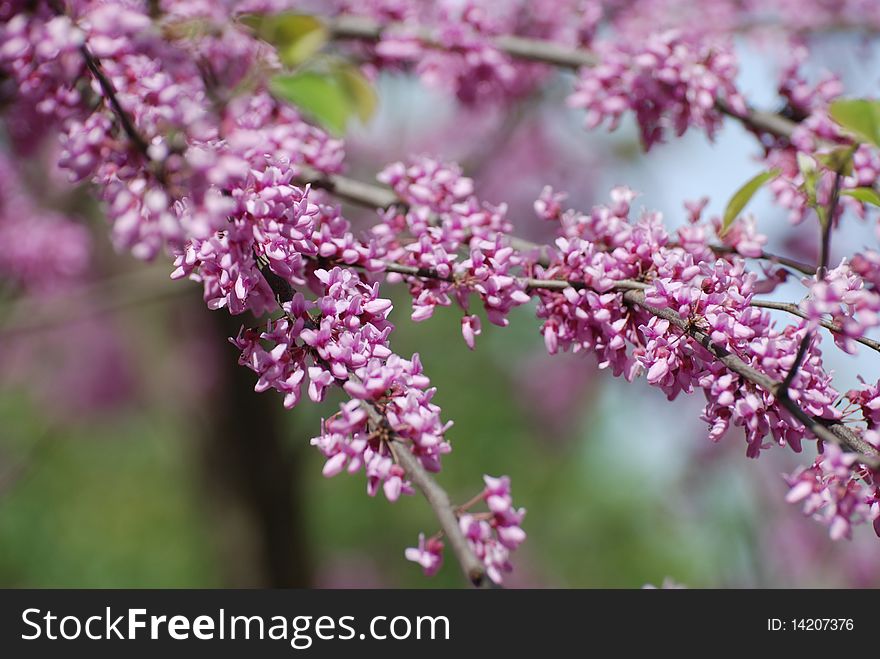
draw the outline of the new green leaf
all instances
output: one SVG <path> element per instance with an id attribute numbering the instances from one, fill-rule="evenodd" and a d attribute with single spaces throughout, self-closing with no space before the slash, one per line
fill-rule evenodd
<path id="1" fill-rule="evenodd" d="M 375 112 L 378 100 L 373 87 L 356 66 L 347 61 L 321 57 L 313 60 L 307 70 L 274 76 L 269 87 L 275 96 L 293 104 L 330 131 L 338 135 L 343 133 L 350 119 L 356 115 L 365 123 Z"/>
<path id="2" fill-rule="evenodd" d="M 346 63 L 335 70 L 336 77 L 349 99 L 352 108 L 362 122 L 367 122 L 374 114 L 378 103 L 378 99 L 374 88 L 357 67 L 349 63 Z"/>
<path id="3" fill-rule="evenodd" d="M 834 172 L 838 172 L 845 176 L 852 175 L 852 159 L 857 147 L 856 145 L 850 145 L 836 148 L 826 153 L 817 154 L 815 157 L 816 161 L 828 169 Z"/>
<path id="4" fill-rule="evenodd" d="M 757 175 L 744 184 L 733 196 L 728 203 L 724 213 L 722 227 L 719 235 L 723 237 L 730 229 L 736 219 L 752 198 L 759 189 L 768 182 L 775 178 L 780 174 L 780 170 L 774 169 Z"/>
<path id="5" fill-rule="evenodd" d="M 243 16 L 240 21 L 252 29 L 259 38 L 275 46 L 282 63 L 289 67 L 294 67 L 307 60 L 323 48 L 330 36 L 325 25 L 315 17 L 292 13 L 281 13 L 270 15 L 261 15 L 255 14 Z"/>
<path id="6" fill-rule="evenodd" d="M 295 74 L 274 76 L 270 82 L 270 89 L 275 96 L 295 105 L 336 135 L 342 134 L 345 130 L 348 119 L 352 113 L 347 93 L 334 77 L 312 72 L 304 72 Z"/>
<path id="7" fill-rule="evenodd" d="M 867 203 L 876 206 L 880 206 L 880 194 L 872 188 L 868 187 L 860 187 L 860 188 L 841 190 L 841 194 L 852 197 L 864 203 Z"/>
<path id="8" fill-rule="evenodd" d="M 832 119 L 845 129 L 855 135 L 858 139 L 880 147 L 880 101 L 864 99 L 842 99 L 832 103 L 829 110 Z"/>

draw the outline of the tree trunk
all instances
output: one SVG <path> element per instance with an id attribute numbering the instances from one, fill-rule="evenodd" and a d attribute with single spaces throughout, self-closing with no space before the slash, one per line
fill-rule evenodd
<path id="1" fill-rule="evenodd" d="M 281 399 L 272 392 L 254 393 L 255 375 L 252 371 L 237 364 L 232 350 L 217 366 L 217 377 L 208 399 L 208 411 L 202 447 L 210 514 L 213 519 L 224 585 L 231 587 L 264 587 L 285 588 L 308 587 L 311 582 L 299 474 L 303 447 L 299 437 L 288 436 Z M 242 319 L 230 317 L 225 311 L 211 312 L 219 346 L 238 332 Z"/>

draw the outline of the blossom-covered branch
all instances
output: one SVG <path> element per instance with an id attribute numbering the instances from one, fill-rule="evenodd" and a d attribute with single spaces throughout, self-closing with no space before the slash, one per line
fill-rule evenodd
<path id="1" fill-rule="evenodd" d="M 603 63 L 601 56 L 581 47 L 570 47 L 548 39 L 529 38 L 506 34 L 490 38 L 489 43 L 500 52 L 512 58 L 573 70 L 596 67 Z M 357 39 L 375 42 L 394 42 L 404 39 L 417 40 L 422 46 L 443 51 L 449 48 L 449 44 L 426 28 L 415 28 L 410 23 L 382 23 L 361 15 L 340 14 L 325 18 L 325 25 L 334 37 L 340 39 Z M 714 102 L 720 112 L 742 122 L 747 128 L 761 134 L 767 134 L 779 138 L 790 139 L 797 127 L 797 123 L 777 113 L 767 112 L 749 108 L 738 102 L 732 104 L 724 99 L 718 99 Z M 392 50 L 393 46 L 386 46 L 386 50 Z"/>
<path id="2" fill-rule="evenodd" d="M 500 582 L 525 534 L 520 526 L 526 511 L 513 506 L 508 478 L 486 477 L 478 496 L 456 508 L 431 476 L 451 449 L 448 430 L 418 354 L 407 358 L 391 350 L 391 301 L 382 296 L 382 283 L 405 283 L 412 298 L 412 320 L 426 321 L 437 306 L 460 306 L 462 337 L 472 349 L 483 328 L 474 300 L 490 323 L 506 326 L 512 310 L 533 301 L 546 350 L 588 353 L 613 374 L 631 380 L 641 375 L 669 398 L 701 391 L 707 400 L 702 417 L 714 442 L 738 427 L 746 439 L 746 455 L 757 457 L 774 444 L 800 452 L 805 440 L 817 439 L 818 459 L 789 477 L 789 498 L 828 524 L 832 537 L 847 537 L 855 523 L 879 520 L 880 384 L 840 394 L 823 363 L 818 325 L 831 329 L 837 347 L 854 353 L 857 343 L 878 347 L 866 334 L 880 326 L 880 254 L 868 249 L 828 269 L 828 238 L 845 209 L 865 216 L 864 200 L 839 195 L 876 181 L 880 158 L 871 145 L 859 145 L 827 117 L 837 86 L 803 84 L 794 65 L 780 88 L 789 118 L 749 111 L 735 84 L 737 66 L 729 36 L 722 30 L 662 30 L 614 25 L 636 39 L 598 40 L 599 16 L 577 3 L 557 0 L 567 11 L 546 11 L 518 1 L 513 12 L 488 13 L 477 3 L 366 3 L 366 16 L 380 28 L 335 26 L 337 36 L 357 36 L 351 47 L 368 72 L 406 65 L 471 105 L 520 97 L 542 83 L 548 64 L 579 69 L 570 105 L 585 110 L 587 126 L 616 125 L 625 111 L 635 112 L 645 147 L 695 126 L 713 135 L 725 114 L 734 114 L 761 136 L 766 164 L 780 174 L 767 185 L 796 222 L 815 215 L 824 221 L 823 256 L 818 269 L 767 253 L 753 217 L 703 218 L 704 203 L 687 205 L 687 223 L 671 232 L 655 212 L 632 216 L 633 191 L 615 187 L 608 203 L 584 212 L 563 207 L 564 196 L 546 187 L 533 204 L 537 218 L 550 224 L 557 238 L 541 248 L 513 237 L 506 206 L 485 203 L 458 166 L 423 157 L 391 164 L 379 174 L 386 189 L 343 178 L 344 146 L 273 93 L 272 76 L 285 69 L 274 45 L 259 38 L 242 14 L 276 9 L 276 3 L 164 1 L 156 8 L 127 0 L 79 0 L 0 5 L 0 71 L 17 85 L 9 110 L 36 123 L 29 134 L 57 133 L 62 150 L 58 164 L 74 181 L 90 182 L 105 206 L 116 246 L 146 260 L 168 252 L 174 260 L 173 278 L 200 282 L 208 308 L 265 318 L 232 338 L 242 364 L 255 372 L 257 391 L 276 390 L 290 409 L 304 396 L 321 402 L 330 387 L 341 387 L 348 397 L 311 441 L 325 457 L 324 475 L 364 472 L 369 495 L 383 494 L 392 501 L 419 488 L 432 506 L 441 529 L 404 553 L 430 575 L 440 567 L 445 539 L 472 583 Z M 803 274 L 804 300 L 792 307 L 756 300 L 792 274 Z M 355 232 L 333 200 L 355 201 L 379 210 L 375 226 Z M 828 144 L 841 144 L 852 157 L 846 175 L 822 164 Z M 776 325 L 770 309 L 792 312 L 798 324 Z M 348 1 L 329 2 L 333 14 L 352 14 Z"/>
<path id="3" fill-rule="evenodd" d="M 307 169 L 299 179 L 302 184 L 314 186 L 326 190 L 342 201 L 379 210 L 395 206 L 406 208 L 406 203 L 389 188 L 385 186 L 367 183 L 338 174 L 324 175 Z M 816 268 L 787 257 L 778 255 L 759 249 L 753 257 L 809 275 L 815 275 Z M 383 266 L 385 271 L 399 274 L 451 281 L 450 275 L 442 276 L 430 269 L 384 261 Z M 578 281 L 546 280 L 524 277 L 519 280 L 529 289 L 563 290 L 568 287 L 579 288 L 583 285 Z M 514 235 L 505 235 L 505 242 L 518 251 L 525 252 L 536 252 L 542 255 L 536 260 L 540 263 L 547 264 L 546 253 L 549 248 L 520 238 Z M 805 319 L 809 316 L 795 304 L 753 298 L 750 302 L 752 306 L 785 312 Z M 735 248 L 726 245 L 713 244 L 708 246 L 718 256 L 738 254 Z M 841 325 L 819 318 L 818 325 L 838 335 L 846 332 Z M 880 342 L 860 335 L 853 340 L 880 353 Z M 623 290 L 630 288 L 641 289 L 647 287 L 644 283 L 623 281 L 616 284 Z"/>
<path id="4" fill-rule="evenodd" d="M 136 233 L 130 247 L 137 256 L 151 257 L 160 239 L 179 254 L 175 279 L 187 275 L 204 283 L 210 308 L 261 314 L 281 303 L 285 317 L 268 323 L 266 330 L 244 330 L 233 342 L 242 352 L 240 361 L 259 373 L 258 392 L 271 386 L 285 393 L 285 406 L 292 407 L 299 399 L 299 386 L 308 370 L 311 398 L 321 400 L 328 385 L 342 385 L 353 399 L 328 421 L 313 442 L 328 458 L 325 475 L 365 469 L 370 495 L 382 488 L 389 501 L 411 491 L 411 477 L 432 505 L 468 579 L 475 585 L 498 584 L 509 567 L 508 555 L 525 537 L 518 527 L 525 511 L 511 508 L 508 493 L 499 498 L 492 478 L 480 498 L 508 502 L 477 521 L 453 505 L 425 469 L 440 470 L 440 456 L 451 450 L 442 433 L 452 424 L 442 424 L 417 356 L 405 361 L 388 350 L 390 302 L 377 297 L 378 288 L 339 268 L 321 270 L 317 261 L 321 241 L 352 241 L 346 222 L 330 208 L 311 204 L 305 191 L 287 184 L 299 171 L 289 158 L 265 153 L 267 143 L 295 154 L 314 153 L 303 162 L 333 172 L 336 143 L 266 96 L 255 100 L 269 110 L 261 127 L 242 114 L 259 110 L 255 105 L 212 104 L 198 108 L 199 117 L 180 114 L 180 93 L 208 100 L 207 78 L 217 81 L 229 74 L 225 61 L 211 60 L 198 48 L 214 48 L 213 34 L 197 44 L 179 43 L 168 50 L 165 38 L 138 9 L 97 3 L 76 6 L 88 32 L 62 14 L 60 4 L 50 1 L 47 12 L 17 14 L 6 31 L 14 76 L 76 89 L 80 75 L 91 75 L 103 109 L 88 98 L 72 97 L 73 107 L 54 116 L 73 138 L 80 128 L 81 115 L 94 124 L 88 137 L 106 158 L 119 160 L 121 168 L 108 170 L 86 151 L 69 157 L 79 176 L 88 175 L 105 190 L 121 183 L 125 191 L 113 201 L 114 223 Z M 141 63 L 141 48 L 155 57 L 160 51 L 178 80 L 155 108 L 156 97 L 134 92 L 130 67 Z M 220 31 L 220 48 L 249 47 L 255 60 L 270 54 L 233 24 Z M 414 559 L 430 574 L 440 566 L 442 543 L 437 539 Z M 55 38 L 48 46 L 50 60 L 35 50 L 34 31 Z M 324 291 L 314 303 L 294 290 L 301 285 Z M 231 267 L 238 275 L 224 285 L 212 277 Z M 138 44 L 130 53 L 108 50 L 107 36 L 127 48 Z M 270 242 L 263 243 L 252 233 L 260 223 Z M 216 299 L 215 283 L 234 295 Z M 129 148 L 138 154 L 139 162 L 125 163 Z M 83 71 L 68 56 L 82 55 Z M 114 139 L 115 126 L 122 128 L 123 143 Z M 181 56 L 195 44 L 195 58 Z M 369 420 L 381 410 L 381 426 Z M 125 201 L 139 202 L 137 210 L 126 208 Z M 94 43 L 105 51 L 99 60 Z M 205 72 L 206 60 L 217 70 Z M 164 82 L 144 79 L 147 86 Z"/>

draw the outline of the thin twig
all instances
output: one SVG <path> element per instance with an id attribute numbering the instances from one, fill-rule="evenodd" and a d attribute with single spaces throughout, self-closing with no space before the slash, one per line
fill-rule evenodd
<path id="1" fill-rule="evenodd" d="M 813 336 L 813 332 L 808 330 L 800 342 L 795 358 L 788 372 L 782 382 L 780 388 L 779 396 L 787 398 L 791 395 L 789 392 L 795 378 L 799 372 L 800 368 L 812 342 Z"/>
<path id="2" fill-rule="evenodd" d="M 821 234 L 819 262 L 816 271 L 816 278 L 824 280 L 829 259 L 831 236 L 833 224 L 833 218 L 838 204 L 842 179 L 842 171 L 838 170 L 835 175 L 831 196 L 825 217 L 819 214 Z M 805 357 L 812 342 L 814 330 L 809 326 L 801 341 L 793 363 L 782 383 L 780 395 L 786 398 L 790 396 L 790 388 L 799 371 Z"/>
<path id="3" fill-rule="evenodd" d="M 795 304 L 791 303 L 771 301 L 753 298 L 750 303 L 751 306 L 782 311 L 807 320 L 808 315 Z M 880 352 L 880 342 L 864 337 L 848 337 L 853 340 L 874 350 Z M 832 332 L 838 334 L 844 334 L 843 328 L 838 324 L 825 320 L 820 320 L 819 325 Z"/>
<path id="4" fill-rule="evenodd" d="M 87 67 L 98 83 L 105 98 L 109 103 L 114 113 L 117 117 L 124 132 L 129 139 L 145 158 L 150 159 L 149 151 L 149 145 L 137 130 L 130 116 L 121 105 L 113 85 L 104 72 L 99 61 L 91 52 L 88 45 L 84 43 L 80 46 L 80 50 Z"/>
<path id="5" fill-rule="evenodd" d="M 123 108 L 114 85 L 104 72 L 99 58 L 94 55 L 86 42 L 80 45 L 79 50 L 87 68 L 98 84 L 104 99 L 109 105 L 119 124 L 128 139 L 141 155 L 148 165 L 148 169 L 163 187 L 168 187 L 166 174 L 163 162 L 153 158 L 149 152 L 150 145 L 137 129 L 131 115 Z M 59 0 L 50 0 L 50 5 L 53 11 L 60 16 L 66 15 L 65 8 Z"/>
<path id="6" fill-rule="evenodd" d="M 371 401 L 362 400 L 359 405 L 367 415 L 374 429 L 380 431 L 385 437 L 396 462 L 400 465 L 411 482 L 417 487 L 429 504 L 450 544 L 463 572 L 470 583 L 479 588 L 497 587 L 495 583 L 487 577 L 484 564 L 475 555 L 459 525 L 454 506 L 445 490 L 433 479 L 410 449 L 408 443 L 396 433 L 381 410 Z M 293 298 L 293 293 L 286 281 L 275 276 L 267 265 L 261 265 L 258 260 L 258 267 L 266 279 L 284 313 L 283 304 Z M 353 383 L 360 383 L 358 376 L 350 370 L 346 378 Z M 313 358 L 329 369 L 329 365 L 313 350 Z M 345 382 L 338 379 L 334 382 L 340 386 Z M 295 320 L 290 316 L 291 323 Z"/>
<path id="7" fill-rule="evenodd" d="M 644 290 L 648 285 L 643 282 L 624 280 L 616 284 L 615 290 L 623 293 L 623 300 L 628 304 L 640 307 L 653 315 L 668 321 L 682 331 L 694 338 L 730 370 L 775 396 L 781 404 L 819 439 L 841 445 L 848 450 L 860 454 L 859 458 L 864 464 L 874 467 L 880 466 L 880 453 L 872 446 L 860 438 L 850 429 L 842 424 L 806 414 L 788 394 L 788 390 L 809 345 L 809 341 L 803 341 L 800 347 L 793 366 L 783 382 L 776 381 L 747 364 L 734 354 L 714 343 L 708 334 L 696 328 L 670 309 L 662 309 L 649 304 L 645 300 Z M 585 284 L 558 280 L 525 279 L 524 283 L 531 288 L 554 290 L 563 290 L 568 287 L 583 288 Z M 405 274 L 430 278 L 432 273 L 430 269 L 418 268 L 396 264 L 388 264 L 388 270 Z M 765 306 L 769 308 L 779 308 L 766 302 L 755 306 Z M 835 325 L 827 324 L 833 329 L 839 331 Z M 880 347 L 866 343 L 876 349 Z"/>
<path id="8" fill-rule="evenodd" d="M 842 171 L 836 171 L 833 186 L 825 218 L 820 217 L 822 232 L 821 238 L 819 264 L 816 272 L 817 278 L 824 279 L 828 267 L 830 256 L 830 251 L 831 235 L 834 224 L 834 216 L 836 213 L 839 202 L 843 175 Z"/>
<path id="9" fill-rule="evenodd" d="M 816 268 L 812 266 L 788 257 L 779 255 L 762 250 L 758 256 L 752 258 L 763 260 L 788 268 L 809 276 L 816 275 Z M 727 245 L 709 245 L 709 248 L 717 255 L 740 255 L 735 248 Z M 678 243 L 670 243 L 669 246 L 674 247 L 679 246 Z"/>

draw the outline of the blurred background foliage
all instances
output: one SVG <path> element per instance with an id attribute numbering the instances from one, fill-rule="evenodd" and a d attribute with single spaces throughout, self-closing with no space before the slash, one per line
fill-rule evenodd
<path id="1" fill-rule="evenodd" d="M 365 496 L 364 476 L 321 477 L 322 456 L 307 444 L 340 398 L 286 412 L 273 394 L 255 395 L 251 373 L 235 365 L 235 350 L 224 341 L 247 318 L 225 323 L 201 304 L 197 286 L 168 282 L 166 263 L 147 266 L 109 255 L 100 265 L 99 301 L 72 317 L 59 299 L 36 308 L 0 297 L 0 527 L 0 586 L 125 587 L 305 586 L 366 587 L 449 587 L 463 585 L 456 565 L 449 564 L 432 580 L 402 556 L 421 531 L 434 532 L 432 514 L 418 495 L 392 504 Z M 440 478 L 455 500 L 466 501 L 480 486 L 483 473 L 511 475 L 516 503 L 529 509 L 524 526 L 530 537 L 517 554 L 510 585 L 544 587 L 637 587 L 669 578 L 689 586 L 876 586 L 876 539 L 864 528 L 851 543 L 832 544 L 820 528 L 781 501 L 786 490 L 780 474 L 812 458 L 777 451 L 755 463 L 744 459 L 744 444 L 733 434 L 717 446 L 707 442 L 697 397 L 669 402 L 642 383 L 626 384 L 598 370 L 589 356 L 546 357 L 531 309 L 518 309 L 505 330 L 486 323 L 474 354 L 461 341 L 458 311 L 441 309 L 427 323 L 413 324 L 405 291 L 388 288 L 395 301 L 393 346 L 400 354 L 420 353 L 446 418 L 456 421 L 449 435 L 454 447 Z M 585 209 L 606 199 L 608 187 L 625 181 L 643 193 L 644 206 L 663 210 L 672 226 L 681 220 L 681 201 L 711 194 L 710 211 L 719 213 L 731 193 L 754 173 L 753 144 L 738 126 L 727 126 L 713 145 L 697 134 L 641 155 L 631 123 L 612 135 L 582 132 L 579 118 L 563 109 L 566 80 L 504 112 L 468 113 L 402 77 L 383 77 L 377 82 L 379 111 L 366 127 L 349 126 L 350 174 L 368 181 L 382 164 L 420 151 L 462 161 L 484 199 L 511 203 L 511 217 L 529 218 L 531 203 L 546 182 L 570 192 L 570 205 Z M 744 55 L 743 85 L 758 104 L 772 93 L 771 57 Z M 759 193 L 753 206 L 778 247 L 795 250 L 781 212 Z M 95 241 L 107 241 L 95 208 L 78 195 L 58 201 L 87 211 L 95 220 Z M 313 70 L 306 77 L 278 82 L 294 95 L 314 92 Z M 838 368 L 844 389 L 860 372 L 851 362 Z M 329 63 L 335 93 L 351 72 Z M 858 69 L 852 62 L 834 62 L 833 40 L 826 55 L 837 71 Z M 546 239 L 528 218 L 519 233 Z M 330 120 L 340 132 L 356 108 Z M 349 208 L 355 220 L 374 222 L 374 215 Z M 856 226 L 848 242 L 864 240 Z"/>

